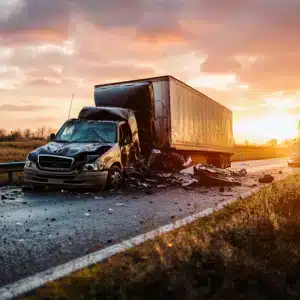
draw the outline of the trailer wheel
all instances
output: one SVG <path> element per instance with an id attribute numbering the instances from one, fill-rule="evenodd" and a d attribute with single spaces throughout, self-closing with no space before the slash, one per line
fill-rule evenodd
<path id="1" fill-rule="evenodd" d="M 120 188 L 123 182 L 123 175 L 121 170 L 118 166 L 114 165 L 110 168 L 108 175 L 106 185 L 106 189 L 116 189 Z"/>

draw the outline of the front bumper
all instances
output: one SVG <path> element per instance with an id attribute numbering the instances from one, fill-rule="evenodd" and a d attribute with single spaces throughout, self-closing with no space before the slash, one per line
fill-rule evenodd
<path id="1" fill-rule="evenodd" d="M 70 188 L 74 187 L 81 188 L 91 188 L 104 189 L 107 181 L 108 171 L 90 172 L 78 173 L 54 172 L 50 172 L 41 170 L 37 168 L 29 168 L 25 166 L 24 171 L 25 183 L 30 185 L 49 186 L 61 187 Z"/>

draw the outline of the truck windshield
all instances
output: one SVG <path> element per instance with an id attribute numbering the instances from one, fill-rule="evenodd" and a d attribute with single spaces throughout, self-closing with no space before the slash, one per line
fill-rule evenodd
<path id="1" fill-rule="evenodd" d="M 66 142 L 70 143 L 74 142 L 85 143 L 91 142 L 104 143 L 115 143 L 117 138 L 117 127 L 115 123 L 111 122 L 104 122 L 84 120 L 73 120 L 70 122 L 65 123 L 59 131 L 54 141 L 59 142 Z"/>

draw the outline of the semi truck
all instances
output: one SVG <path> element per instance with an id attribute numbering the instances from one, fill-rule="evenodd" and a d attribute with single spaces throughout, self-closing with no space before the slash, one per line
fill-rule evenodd
<path id="1" fill-rule="evenodd" d="M 124 168 L 132 160 L 136 160 L 140 155 L 148 159 L 154 149 L 162 151 L 178 153 L 185 157 L 190 156 L 195 162 L 209 164 L 223 169 L 231 166 L 230 158 L 233 153 L 234 142 L 232 128 L 232 111 L 172 76 L 162 76 L 129 81 L 95 85 L 94 90 L 94 100 L 95 106 L 83 107 L 77 118 L 67 120 L 56 134 L 51 134 L 51 142 L 37 149 L 28 155 L 25 167 L 25 182 L 33 186 L 42 185 L 77 186 L 108 188 L 116 187 L 120 185 Z"/>

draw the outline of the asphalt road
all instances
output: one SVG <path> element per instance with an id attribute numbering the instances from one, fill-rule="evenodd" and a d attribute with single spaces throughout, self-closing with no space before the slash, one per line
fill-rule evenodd
<path id="1" fill-rule="evenodd" d="M 222 202 L 230 197 L 237 196 L 254 188 L 260 175 L 265 172 L 274 175 L 276 180 L 282 179 L 291 172 L 284 159 L 274 159 L 269 160 L 233 163 L 234 168 L 246 168 L 249 174 L 243 180 L 242 187 L 235 187 L 230 190 L 226 187 L 225 192 L 220 192 L 219 188 L 199 188 L 187 191 L 181 188 L 158 189 L 149 195 L 145 190 L 94 193 L 46 192 L 38 194 L 30 193 L 23 193 L 20 188 L 6 187 L 0 189 L 0 286 L 10 283 L 35 273 L 63 263 L 93 251 L 121 241 L 166 224 Z M 279 174 L 280 169 L 284 174 Z"/>

